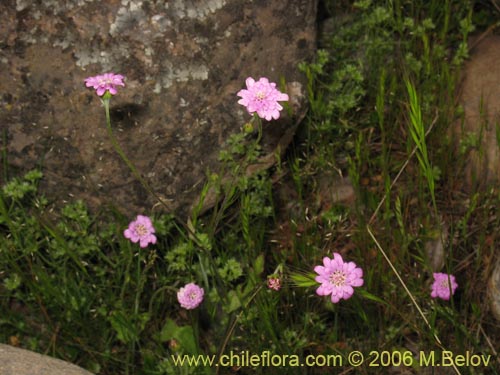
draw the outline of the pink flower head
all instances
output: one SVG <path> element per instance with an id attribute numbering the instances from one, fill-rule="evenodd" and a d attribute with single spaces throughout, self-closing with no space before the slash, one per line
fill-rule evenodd
<path id="1" fill-rule="evenodd" d="M 177 293 L 177 297 L 178 301 L 183 308 L 188 309 L 193 309 L 199 306 L 203 300 L 204 294 L 204 289 L 193 283 L 189 283 L 180 289 Z"/>
<path id="2" fill-rule="evenodd" d="M 323 266 L 315 266 L 314 271 L 319 275 L 314 278 L 318 283 L 322 283 L 315 292 L 320 296 L 331 295 L 331 301 L 336 304 L 341 299 L 347 299 L 351 297 L 354 291 L 352 287 L 358 287 L 363 285 L 364 281 L 362 277 L 363 273 L 362 269 L 356 266 L 355 262 L 344 262 L 340 254 L 334 252 L 333 259 L 326 257 L 323 258 Z"/>
<path id="3" fill-rule="evenodd" d="M 267 281 L 267 285 L 269 289 L 274 289 L 272 290 L 279 291 L 281 288 L 281 280 L 279 276 L 275 275 L 270 275 L 272 276 L 268 276 Z"/>
<path id="4" fill-rule="evenodd" d="M 132 221 L 124 232 L 125 238 L 130 239 L 134 243 L 140 242 L 141 249 L 147 247 L 149 243 L 155 244 L 157 240 L 156 236 L 154 235 L 155 231 L 150 218 L 142 215 L 138 215 L 135 221 Z"/>
<path id="5" fill-rule="evenodd" d="M 454 293 L 458 286 L 456 282 L 455 276 L 444 273 L 433 273 L 434 281 L 432 285 L 431 295 L 432 299 L 438 297 L 445 300 L 449 300 Z M 449 287 L 451 282 L 451 288 Z M 451 295 L 449 294 L 451 289 Z"/>
<path id="6" fill-rule="evenodd" d="M 283 93 L 276 89 L 276 83 L 269 82 L 268 78 L 262 77 L 257 82 L 252 78 L 250 77 L 246 79 L 247 89 L 242 89 L 236 94 L 242 98 L 237 102 L 246 107 L 248 112 L 252 114 L 256 112 L 260 118 L 266 119 L 268 121 L 279 118 L 280 112 L 283 108 L 278 102 L 281 101 L 288 101 L 289 99 L 288 95 Z"/>
<path id="7" fill-rule="evenodd" d="M 124 81 L 123 83 L 124 76 L 119 74 L 109 73 L 104 73 L 106 74 L 89 77 L 85 79 L 86 87 L 93 87 L 96 91 L 97 95 L 103 96 L 106 91 L 108 91 L 113 95 L 117 94 L 116 86 L 125 86 Z"/>

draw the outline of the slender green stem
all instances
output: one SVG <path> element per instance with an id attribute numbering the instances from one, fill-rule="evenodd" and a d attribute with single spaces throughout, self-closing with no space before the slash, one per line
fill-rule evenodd
<path id="1" fill-rule="evenodd" d="M 262 138 L 263 131 L 262 126 L 262 121 L 260 117 L 255 114 L 252 120 L 257 122 L 258 134 L 257 138 L 255 142 L 255 146 L 257 146 Z"/>
<path id="2" fill-rule="evenodd" d="M 372 215 L 366 227 L 367 231 L 369 235 L 397 278 L 408 296 L 427 326 L 431 331 L 434 338 L 438 346 L 443 350 L 445 349 L 441 341 L 437 335 L 417 302 L 401 277 L 393 264 L 380 244 L 371 230 L 370 225 L 374 220 L 383 203 L 388 196 L 387 192 L 379 203 L 375 211 Z M 389 188 L 389 192 L 395 184 L 413 156 L 420 150 L 418 142 L 406 161 L 403 165 L 395 178 Z M 428 129 L 423 135 L 423 140 L 428 135 L 434 126 L 438 118 L 437 114 Z M 453 364 L 451 365 L 457 374 L 460 374 L 460 370 Z"/>
<path id="3" fill-rule="evenodd" d="M 8 227 L 9 231 L 12 235 L 14 238 L 16 243 L 21 243 L 18 234 L 18 232 L 14 226 L 10 218 L 9 211 L 4 202 L 1 191 L 0 192 L 0 213 Z"/>
<path id="4" fill-rule="evenodd" d="M 121 289 L 120 296 L 120 300 L 125 300 L 125 295 L 127 288 L 128 285 L 130 281 L 130 275 L 129 275 L 132 262 L 133 258 L 132 249 L 131 251 L 130 245 L 127 245 L 127 249 L 128 257 L 124 276 L 125 278 Z"/>
<path id="5" fill-rule="evenodd" d="M 7 150 L 7 131 L 5 128 L 2 133 L 2 150 L 1 152 L 3 164 L 3 178 L 4 182 L 7 182 L 8 176 L 8 171 Z"/>
<path id="6" fill-rule="evenodd" d="M 410 133 L 417 148 L 417 158 L 423 174 L 426 178 L 432 201 L 435 212 L 437 215 L 437 208 L 435 196 L 435 180 L 433 167 L 430 162 L 426 142 L 425 128 L 418 96 L 415 88 L 409 80 L 405 81 L 409 97 L 410 106 L 409 110 L 410 124 Z"/>
<path id="7" fill-rule="evenodd" d="M 143 285 L 143 281 L 141 273 L 141 259 L 140 254 L 137 254 L 137 270 L 136 268 L 137 281 L 136 292 L 134 304 L 134 319 L 138 320 L 139 312 L 140 297 L 142 293 Z M 132 353 L 132 356 L 135 357 L 136 344 L 136 340 L 135 339 L 131 341 L 129 353 Z"/>
<path id="8" fill-rule="evenodd" d="M 133 163 L 129 159 L 124 152 L 118 143 L 112 129 L 111 125 L 109 105 L 110 99 L 111 96 L 105 94 L 102 100 L 105 109 L 108 134 L 114 148 L 121 158 L 126 164 L 131 171 L 134 176 L 151 195 L 162 205 L 166 208 L 168 212 L 171 212 L 171 207 L 161 198 L 154 191 L 149 184 L 141 175 Z M 186 225 L 182 221 L 181 223 L 184 229 L 189 233 L 191 238 L 197 243 L 197 245 L 203 248 L 202 244 L 200 244 L 193 230 Z"/>
<path id="9" fill-rule="evenodd" d="M 108 134 L 111 140 L 113 146 L 119 155 L 122 159 L 127 165 L 133 174 L 135 178 L 137 178 L 144 187 L 150 193 L 161 203 L 168 207 L 164 202 L 151 188 L 147 182 L 143 178 L 134 165 L 129 159 L 124 152 L 118 143 L 114 135 L 111 125 L 109 106 L 110 99 L 106 97 L 102 100 L 104 105 L 106 114 L 106 118 Z"/>
<path id="10" fill-rule="evenodd" d="M 260 291 L 262 289 L 263 285 L 259 285 L 255 290 L 246 303 L 239 313 L 233 320 L 230 325 L 229 329 L 222 344 L 222 345 L 219 350 L 219 357 L 223 354 L 231 336 L 236 326 L 238 321 L 241 317 L 243 313 Z M 218 367 L 216 371 L 216 375 L 220 374 L 219 373 L 220 367 Z"/>
<path id="11" fill-rule="evenodd" d="M 390 260 L 386 253 L 381 246 L 372 232 L 369 225 L 367 225 L 366 228 L 370 236 L 374 242 L 376 246 L 383 256 L 405 291 L 410 298 L 410 299 L 427 326 L 430 330 L 438 346 L 444 351 L 446 351 L 446 349 L 439 338 L 417 302 L 412 294 L 409 290 L 393 264 Z M 456 373 L 460 375 L 460 372 L 454 363 L 451 364 Z"/>
<path id="12" fill-rule="evenodd" d="M 140 254 L 137 254 L 137 268 L 136 272 L 137 282 L 137 289 L 134 304 L 134 313 L 137 317 L 137 315 L 139 311 L 140 297 L 142 292 L 143 286 L 143 278 L 141 272 L 141 259 Z"/>
<path id="13" fill-rule="evenodd" d="M 391 190 L 399 179 L 405 169 L 409 163 L 411 159 L 415 154 L 418 148 L 419 147 L 415 146 L 411 153 L 392 182 L 389 188 L 389 192 Z M 388 191 L 381 200 L 370 218 L 368 222 L 369 226 L 375 219 L 381 207 L 387 198 L 388 196 Z M 425 136 L 427 136 L 433 128 L 437 121 L 438 117 L 437 113 L 428 129 L 425 134 Z"/>
<path id="14" fill-rule="evenodd" d="M 148 310 L 149 313 L 152 314 L 153 304 L 154 300 L 156 299 L 157 295 L 166 290 L 172 291 L 172 292 L 176 294 L 178 290 L 175 288 L 169 285 L 166 285 L 156 290 L 153 294 L 150 299 Z"/>

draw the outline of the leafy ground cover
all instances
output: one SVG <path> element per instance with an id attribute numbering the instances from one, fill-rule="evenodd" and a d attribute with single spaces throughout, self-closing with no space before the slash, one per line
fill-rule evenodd
<path id="1" fill-rule="evenodd" d="M 10 180 L 0 192 L 0 341 L 60 357 L 100 374 L 329 373 L 337 370 L 318 361 L 315 366 L 252 366 L 241 363 L 226 367 L 175 365 L 171 354 L 270 353 L 296 355 L 302 362 L 308 355 L 337 359 L 338 372 L 367 374 L 406 373 L 444 373 L 419 359 L 436 350 L 436 362 L 444 349 L 456 354 L 472 353 L 491 356 L 487 366 L 448 367 L 449 373 L 474 374 L 499 373 L 500 324 L 489 314 L 486 287 L 498 244 L 500 194 L 498 189 L 462 193 L 463 168 L 469 151 L 477 143 L 466 140 L 454 148 L 449 126 L 462 117 L 455 95 L 461 67 L 468 54 L 467 38 L 471 32 L 488 28 L 496 19 L 494 2 L 444 1 L 322 1 L 320 48 L 314 63 L 299 65 L 308 79 L 309 113 L 285 159 L 277 161 L 275 168 L 249 176 L 243 171 L 259 157 L 259 132 L 255 123 L 231 138 L 220 157 L 227 170 L 210 175 L 198 206 L 186 224 L 167 214 L 151 214 L 157 242 L 143 249 L 122 234 L 133 218 L 110 206 L 91 214 L 82 202 L 72 202 L 59 211 L 52 211 L 49 201 L 37 193 L 37 183 L 43 176 L 43 169 Z M 352 296 L 333 304 L 330 296 L 318 296 L 314 269 L 335 252 L 363 269 L 363 285 L 355 288 Z M 434 271 L 454 275 L 459 286 L 449 300 L 430 297 Z M 204 288 L 204 301 L 195 309 L 183 309 L 177 299 L 178 290 L 191 281 Z M 201 215 L 203 200 L 211 190 L 219 194 L 214 208 Z M 334 199 L 340 185 L 347 181 L 352 193 L 347 201 Z M 364 354 L 366 362 L 355 369 L 347 361 L 354 350 Z"/>

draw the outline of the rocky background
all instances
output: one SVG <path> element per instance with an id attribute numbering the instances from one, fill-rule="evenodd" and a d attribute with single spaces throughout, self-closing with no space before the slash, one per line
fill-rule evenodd
<path id="1" fill-rule="evenodd" d="M 470 41 L 471 49 L 471 58 L 465 65 L 463 72 L 463 79 L 461 83 L 459 99 L 463 109 L 463 118 L 454 125 L 457 147 L 463 142 L 471 142 L 474 146 L 468 157 L 466 171 L 465 188 L 470 191 L 474 188 L 485 189 L 500 182 L 500 66 L 498 62 L 500 58 L 500 35 L 493 34 L 474 38 Z"/>
<path id="2" fill-rule="evenodd" d="M 315 49 L 316 1 L 306 0 L 267 1 L 221 0 L 176 0 L 170 1 L 120 0 L 99 1 L 87 0 L 3 0 L 0 4 L 0 122 L 3 137 L 6 141 L 9 175 L 18 174 L 39 166 L 44 174 L 41 190 L 54 204 L 81 198 L 94 209 L 111 203 L 125 212 L 146 212 L 157 202 L 146 192 L 114 150 L 107 134 L 104 112 L 99 99 L 93 90 L 84 87 L 84 78 L 107 72 L 119 73 L 126 77 L 126 85 L 111 101 L 112 124 L 120 145 L 155 191 L 168 205 L 171 211 L 186 214 L 204 184 L 208 170 L 217 171 L 219 151 L 230 134 L 237 132 L 250 117 L 237 100 L 236 93 L 245 86 L 245 78 L 267 76 L 273 82 L 287 81 L 287 91 L 291 98 L 292 116 L 264 124 L 264 150 L 270 156 L 280 144 L 282 150 L 291 139 L 295 125 L 304 113 L 304 78 L 297 68 L 299 62 L 312 59 Z"/>

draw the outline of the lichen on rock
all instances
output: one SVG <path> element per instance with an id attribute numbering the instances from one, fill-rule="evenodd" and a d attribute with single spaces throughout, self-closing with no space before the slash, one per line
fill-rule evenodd
<path id="1" fill-rule="evenodd" d="M 0 111 L 0 122 L 6 125 L 10 170 L 22 172 L 42 163 L 46 178 L 40 184 L 45 194 L 55 202 L 81 198 L 94 208 L 109 202 L 128 212 L 146 210 L 157 203 L 148 195 L 114 151 L 106 131 L 104 114 L 97 96 L 85 87 L 83 81 L 86 77 L 110 71 L 124 75 L 126 86 L 111 101 L 111 116 L 118 142 L 158 195 L 169 202 L 171 210 L 185 214 L 203 185 L 207 171 L 219 169 L 218 154 L 227 137 L 239 130 L 250 117 L 237 103 L 236 93 L 245 86 L 245 78 L 266 76 L 276 83 L 283 79 L 289 83 L 293 114 L 266 126 L 262 141 L 266 155 L 273 155 L 279 144 L 282 151 L 291 138 L 296 121 L 305 113 L 304 96 L 305 78 L 297 69 L 298 62 L 314 58 L 316 1 L 305 0 L 276 2 L 258 2 L 213 0 L 156 2 L 132 0 L 102 2 L 89 0 L 52 0 L 40 2 L 17 1 L 0 3 L 3 19 L 0 29 L 0 40 L 4 41 L 0 56 L 0 105 L 10 110 Z"/>

